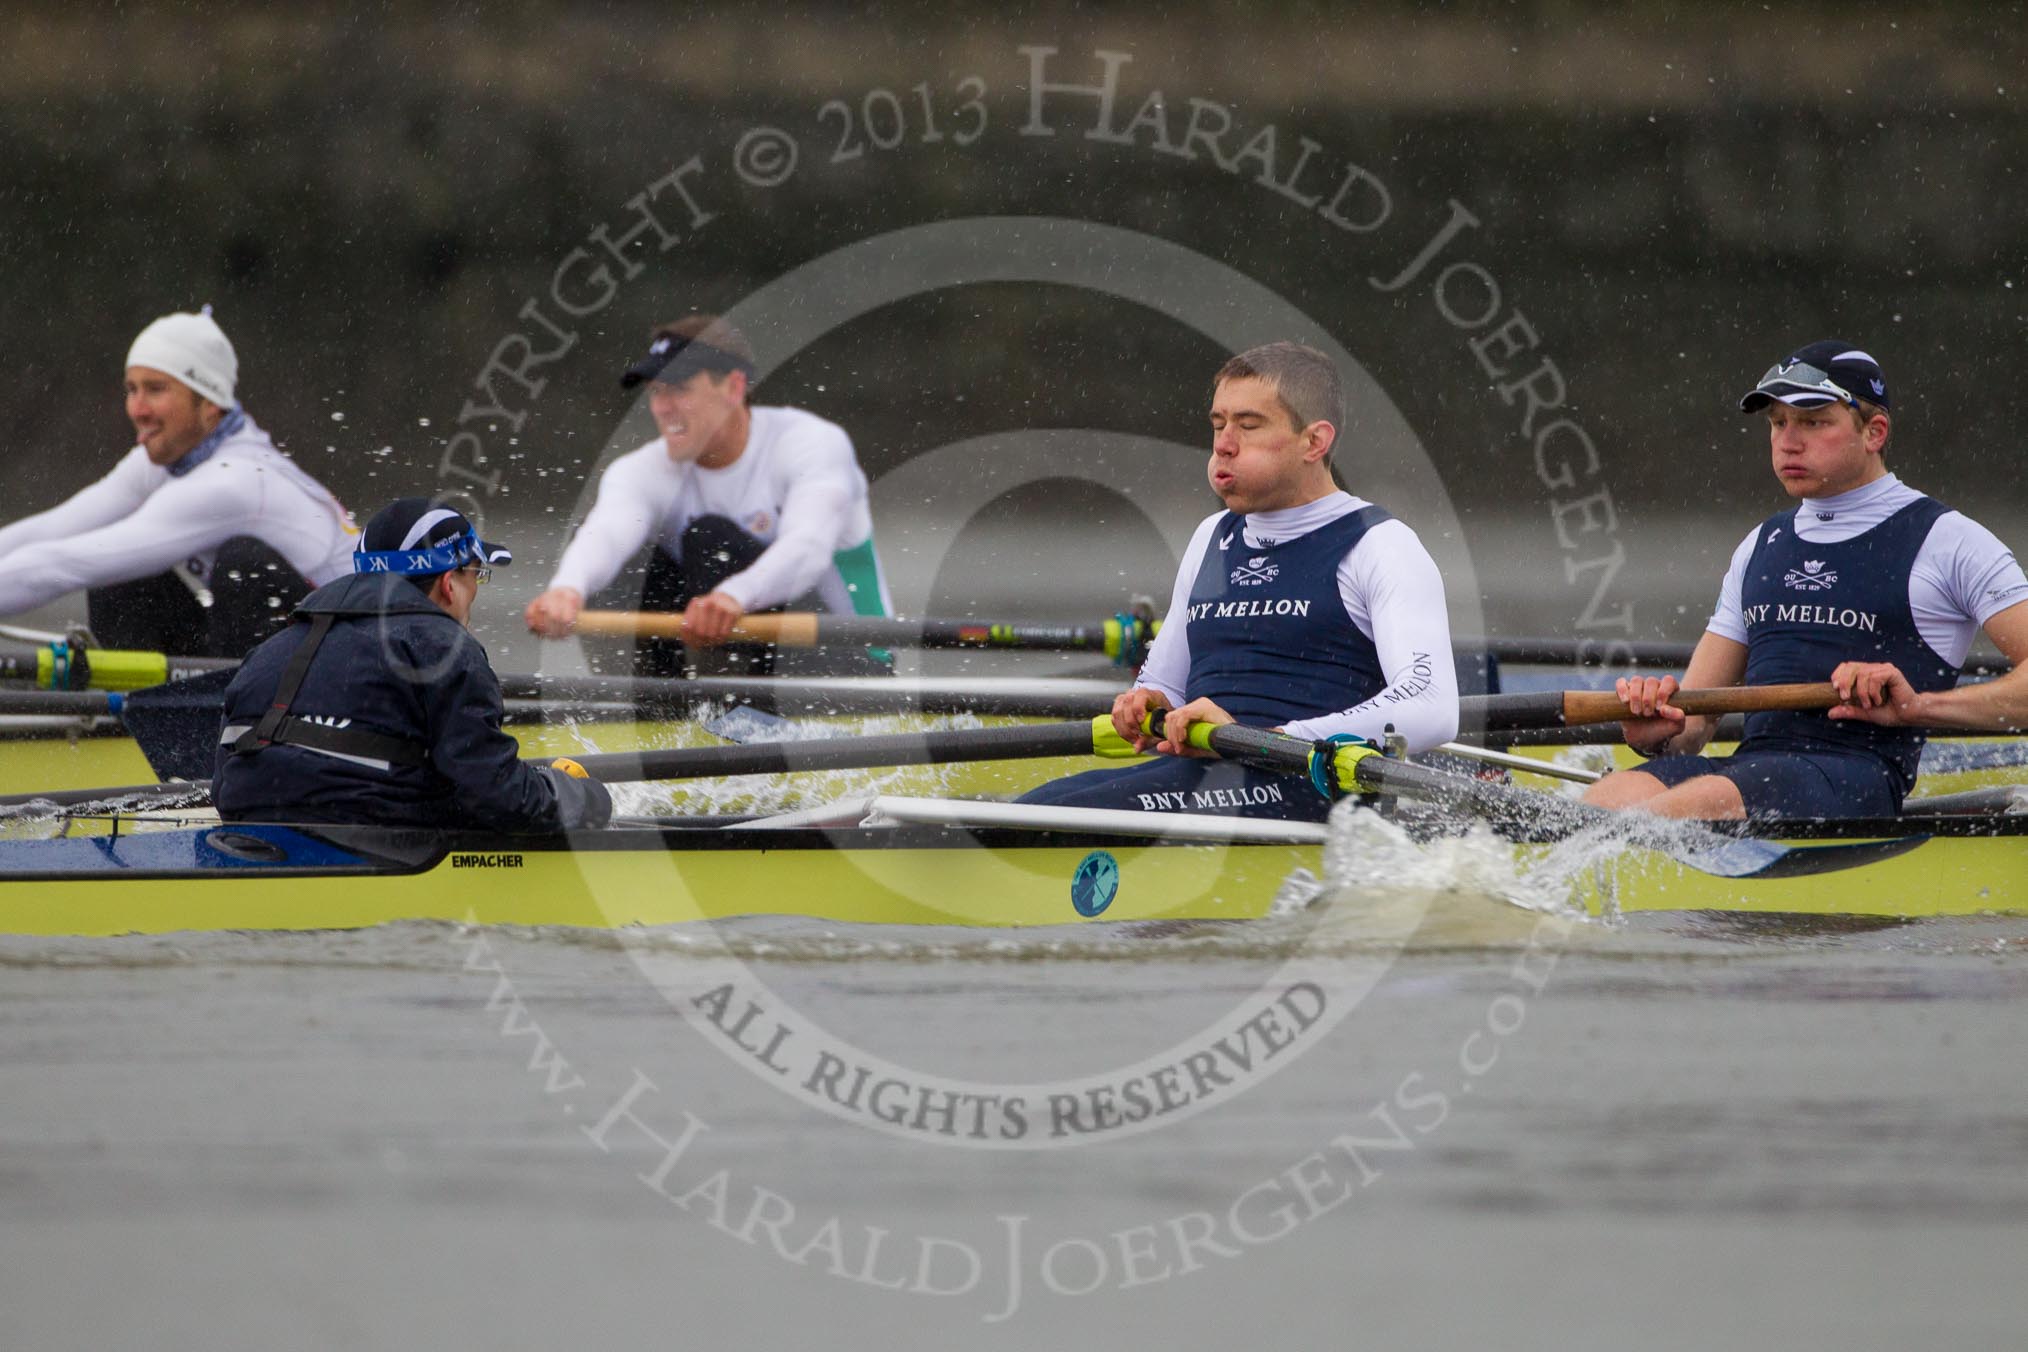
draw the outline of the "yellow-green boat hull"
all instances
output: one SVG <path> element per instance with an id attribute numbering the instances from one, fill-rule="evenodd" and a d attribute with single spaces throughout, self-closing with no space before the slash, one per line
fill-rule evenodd
<path id="1" fill-rule="evenodd" d="M 1226 920 L 1262 917 L 1284 884 L 1319 865 L 1320 847 L 1295 845 L 1200 845 L 938 828 L 773 831 L 767 843 L 722 832 L 628 830 L 558 841 L 471 837 L 410 866 L 389 865 L 387 854 L 344 861 L 314 849 L 296 862 L 175 868 L 130 845 L 146 837 L 40 843 L 90 845 L 108 860 L 92 873 L 0 874 L 0 934 L 101 935 L 179 931 L 349 929 L 407 920 L 614 928 L 785 913 L 838 923 L 1015 927 L 1169 919 Z M 162 834 L 203 843 L 277 837 L 288 829 L 227 826 Z M 1080 873 L 1098 872 L 1101 886 L 1079 890 Z"/>

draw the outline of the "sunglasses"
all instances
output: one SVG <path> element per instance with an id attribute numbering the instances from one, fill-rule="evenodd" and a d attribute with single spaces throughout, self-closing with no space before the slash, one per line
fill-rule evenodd
<path id="1" fill-rule="evenodd" d="M 1757 392 L 1768 392 L 1770 384 L 1778 384 L 1796 391 L 1820 392 L 1856 408 L 1859 403 L 1855 396 L 1832 379 L 1825 371 L 1808 364 L 1799 362 L 1785 365 L 1779 363 L 1769 368 L 1757 386 Z"/>
<path id="2" fill-rule="evenodd" d="M 492 570 L 491 566 L 480 564 L 469 564 L 462 567 L 457 571 L 473 574 L 475 584 L 484 584 L 490 581 Z"/>

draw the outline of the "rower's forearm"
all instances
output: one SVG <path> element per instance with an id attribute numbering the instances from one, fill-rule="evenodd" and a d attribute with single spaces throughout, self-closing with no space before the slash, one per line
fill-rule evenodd
<path id="1" fill-rule="evenodd" d="M 2028 679 L 2022 679 L 2028 674 L 2018 670 L 1997 680 L 1917 695 L 1912 722 L 1922 726 L 1980 731 L 2011 732 L 2028 730 Z"/>
<path id="2" fill-rule="evenodd" d="M 1628 744 L 1640 754 L 1648 758 L 1670 755 L 1694 755 L 1700 753 L 1715 735 L 1717 720 L 1702 716 L 1692 715 L 1686 717 L 1684 726 L 1660 742 L 1644 745 Z"/>
<path id="3" fill-rule="evenodd" d="M 1684 730 L 1677 739 L 1684 754 L 1698 754 L 1708 745 L 1716 734 L 1719 720 L 1708 716 L 1693 715 L 1687 717 Z"/>

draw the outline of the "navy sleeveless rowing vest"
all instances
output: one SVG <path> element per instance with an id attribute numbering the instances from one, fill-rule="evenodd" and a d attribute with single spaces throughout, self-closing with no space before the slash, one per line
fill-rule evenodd
<path id="1" fill-rule="evenodd" d="M 1909 578 L 1918 553 L 1936 521 L 1951 509 L 1924 496 L 1857 537 L 1837 543 L 1811 543 L 1796 537 L 1794 509 L 1764 522 L 1744 573 L 1741 600 L 1748 636 L 1747 685 L 1825 681 L 1844 660 L 1894 663 L 1916 690 L 1926 692 L 1954 687 L 1960 672 L 1922 639 L 1909 606 Z M 1749 715 L 1746 733 L 1755 748 L 1858 751 L 1880 757 L 1898 777 L 1904 794 L 1913 786 L 1925 737 L 1915 732 L 1827 718 L 1817 713 L 1775 712 Z"/>
<path id="2" fill-rule="evenodd" d="M 1242 515 L 1229 512 L 1217 523 L 1189 595 L 1188 638 L 1191 660 L 1184 693 L 1190 698 L 1208 697 L 1243 724 L 1274 725 L 1342 710 L 1370 699 L 1387 686 L 1376 649 L 1348 616 L 1338 588 L 1337 566 L 1373 526 L 1394 518 L 1384 508 L 1368 505 L 1299 537 L 1254 549 L 1245 544 Z"/>

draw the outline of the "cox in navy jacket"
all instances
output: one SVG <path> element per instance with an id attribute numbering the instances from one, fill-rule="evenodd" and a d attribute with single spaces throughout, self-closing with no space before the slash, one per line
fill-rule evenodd
<path id="1" fill-rule="evenodd" d="M 215 761 L 211 796 L 223 819 L 459 827 L 534 833 L 603 826 L 611 816 L 611 800 L 603 784 L 521 761 L 517 742 L 502 730 L 503 705 L 499 684 L 483 648 L 466 628 L 405 577 L 355 573 L 315 590 L 296 608 L 294 624 L 255 648 L 226 689 L 224 725 Z M 327 727 L 349 727 L 411 743 L 428 752 L 424 764 L 406 764 L 279 743 L 241 754 L 233 744 L 268 711 L 289 661 L 311 630 L 307 621 L 322 613 L 335 617 L 288 710 Z"/>

